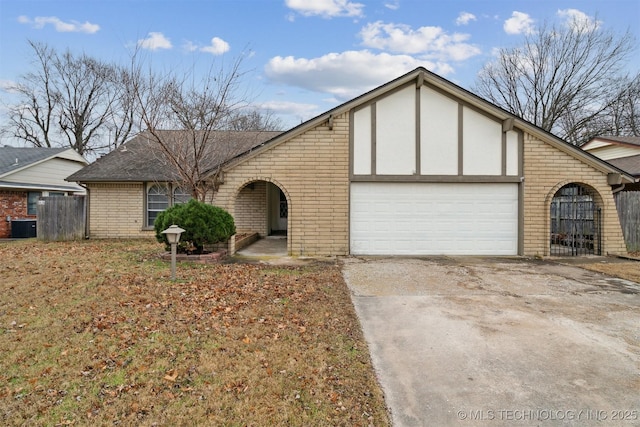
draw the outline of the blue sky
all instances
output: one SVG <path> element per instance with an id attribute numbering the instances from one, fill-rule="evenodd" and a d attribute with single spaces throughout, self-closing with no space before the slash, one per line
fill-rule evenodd
<path id="1" fill-rule="evenodd" d="M 243 68 L 248 72 L 243 80 L 255 104 L 268 108 L 280 117 L 286 126 L 293 126 L 417 67 L 422 66 L 468 89 L 472 88 L 477 71 L 492 58 L 496 48 L 515 46 L 521 43 L 523 35 L 542 22 L 561 25 L 572 19 L 597 19 L 604 28 L 622 32 L 629 29 L 640 43 L 640 0 L 531 0 L 527 1 L 431 0 L 184 0 L 180 1 L 144 0 L 0 0 L 0 89 L 29 71 L 31 55 L 27 40 L 45 42 L 59 50 L 83 51 L 94 57 L 126 64 L 130 54 L 137 46 L 153 66 L 162 69 L 208 70 L 212 65 L 229 64 L 243 55 Z M 639 50 L 630 65 L 632 72 L 640 70 Z M 10 94 L 0 90 L 4 102 L 10 102 Z"/>

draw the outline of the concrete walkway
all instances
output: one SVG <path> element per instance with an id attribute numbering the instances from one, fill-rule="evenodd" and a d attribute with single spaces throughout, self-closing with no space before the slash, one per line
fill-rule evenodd
<path id="1" fill-rule="evenodd" d="M 237 255 L 245 257 L 287 257 L 287 240 L 286 236 L 276 236 L 274 237 L 269 237 L 263 238 L 237 252 Z"/>
<path id="2" fill-rule="evenodd" d="M 286 236 L 270 236 L 261 239 L 237 252 L 232 258 L 238 260 L 245 262 L 253 262 L 276 265 L 302 265 L 312 261 L 314 258 L 298 257 L 292 257 L 287 255 L 287 240 Z"/>
<path id="3" fill-rule="evenodd" d="M 343 274 L 352 294 L 352 299 L 366 338 L 375 369 L 396 427 L 419 426 L 633 426 L 640 426 L 640 285 L 570 266 L 535 260 L 467 257 L 437 257 L 432 259 L 370 258 L 344 258 Z"/>

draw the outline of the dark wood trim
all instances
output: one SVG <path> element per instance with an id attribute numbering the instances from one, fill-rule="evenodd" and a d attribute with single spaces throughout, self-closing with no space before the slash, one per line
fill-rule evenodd
<path id="1" fill-rule="evenodd" d="M 464 122 L 463 124 L 464 116 L 463 112 L 464 108 L 462 103 L 458 102 L 458 162 L 458 175 L 461 176 L 463 175 L 464 162 L 463 161 L 463 136 Z"/>
<path id="2" fill-rule="evenodd" d="M 520 183 L 521 179 L 517 176 L 470 175 L 466 176 L 456 175 L 372 175 L 357 175 L 350 178 L 352 182 L 403 182 L 448 183 Z"/>
<path id="3" fill-rule="evenodd" d="M 507 132 L 502 132 L 501 135 L 501 152 L 502 156 L 501 161 L 501 175 L 506 176 L 507 174 Z"/>
<path id="4" fill-rule="evenodd" d="M 421 175 L 421 87 L 421 83 L 417 88 L 415 92 L 416 96 L 415 97 L 415 148 L 415 170 L 414 175 Z"/>
<path id="5" fill-rule="evenodd" d="M 349 175 L 351 179 L 354 175 L 355 151 L 355 118 L 354 118 L 356 110 L 352 109 L 349 113 Z"/>

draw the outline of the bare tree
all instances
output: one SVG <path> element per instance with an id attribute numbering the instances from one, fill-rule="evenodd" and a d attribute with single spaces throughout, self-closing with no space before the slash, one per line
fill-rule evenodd
<path id="1" fill-rule="evenodd" d="M 132 98 L 128 96 L 122 83 L 124 71 L 115 66 L 95 59 L 85 54 L 75 55 L 69 51 L 59 53 L 45 44 L 29 42 L 34 52 L 34 64 L 35 70 L 24 75 L 16 86 L 11 89 L 19 95 L 20 103 L 9 107 L 10 131 L 13 136 L 31 145 L 39 147 L 69 146 L 82 155 L 108 150 L 124 142 L 134 130 L 132 111 Z"/>
<path id="2" fill-rule="evenodd" d="M 8 89 L 17 94 L 21 101 L 18 105 L 9 106 L 9 125 L 3 130 L 15 137 L 37 147 L 53 147 L 52 135 L 55 139 L 52 122 L 55 122 L 55 110 L 59 103 L 59 94 L 55 88 L 57 83 L 54 63 L 55 53 L 49 46 L 29 42 L 33 49 L 35 57 L 33 63 L 35 70 L 24 75 L 20 82 Z"/>
<path id="3" fill-rule="evenodd" d="M 607 131 L 596 126 L 605 122 L 604 118 L 612 113 L 612 107 L 625 94 L 622 85 L 617 87 L 610 82 L 617 79 L 631 80 L 622 71 L 635 47 L 633 38 L 629 32 L 620 36 L 599 28 L 600 22 L 595 20 L 575 20 L 562 27 L 544 25 L 526 37 L 523 46 L 500 50 L 496 60 L 485 65 L 479 74 L 474 91 L 499 106 L 576 145 L 587 141 L 591 135 Z"/>
<path id="4" fill-rule="evenodd" d="M 279 118 L 274 116 L 270 111 L 263 112 L 255 109 L 251 109 L 244 111 L 238 111 L 231 114 L 229 118 L 228 129 L 238 131 L 254 131 L 258 130 L 267 131 L 274 131 L 281 130 L 283 126 L 282 122 Z"/>
<path id="5" fill-rule="evenodd" d="M 135 96 L 141 122 L 150 138 L 156 145 L 158 154 L 167 165 L 174 171 L 175 181 L 191 194 L 196 200 L 204 201 L 215 193 L 218 183 L 218 177 L 222 163 L 236 154 L 234 142 L 229 133 L 229 125 L 241 110 L 247 105 L 246 96 L 240 89 L 240 81 L 244 74 L 240 69 L 241 59 L 237 60 L 228 68 L 222 66 L 218 69 L 211 68 L 202 78 L 197 80 L 191 75 L 178 76 L 172 73 L 162 74 L 151 71 L 144 71 L 143 66 L 134 55 L 132 62 L 132 92 Z"/>

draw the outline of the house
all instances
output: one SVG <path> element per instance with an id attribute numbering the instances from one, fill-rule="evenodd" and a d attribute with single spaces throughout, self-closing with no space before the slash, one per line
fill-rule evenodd
<path id="1" fill-rule="evenodd" d="M 626 251 L 612 193 L 612 185 L 634 183 L 635 177 L 505 111 L 425 69 L 419 68 L 330 110 L 286 132 L 259 143 L 224 164 L 221 183 L 213 202 L 233 214 L 238 231 L 252 230 L 263 236 L 286 232 L 288 252 L 292 255 L 524 255 L 577 254 L 576 247 L 588 253 L 622 253 Z M 114 166 L 123 153 L 119 151 L 98 161 L 107 173 L 97 173 L 98 166 L 91 165 L 67 179 L 87 185 L 90 202 L 90 237 L 137 237 L 151 234 L 152 209 L 168 207 L 165 190 L 162 204 L 156 204 L 157 184 L 163 178 L 152 169 L 148 174 L 130 177 Z M 581 204 L 582 218 L 568 218 L 568 203 Z M 149 159 L 146 150 L 137 155 Z"/>
<path id="2" fill-rule="evenodd" d="M 62 196 L 78 194 L 84 194 L 85 190 L 79 185 L 65 181 L 66 177 L 88 165 L 86 160 L 71 148 L 25 148 L 5 146 L 0 148 L 0 238 L 8 238 L 17 233 L 11 228 L 21 226 L 20 220 L 35 220 L 37 200 L 42 196 Z"/>
<path id="3" fill-rule="evenodd" d="M 83 183 L 88 189 L 88 208 L 89 236 L 96 238 L 109 238 L 154 236 L 153 225 L 157 214 L 172 205 L 189 199 L 190 195 L 178 183 L 179 179 L 166 156 L 148 133 L 142 132 L 118 148 L 68 177 L 67 181 Z M 269 131 L 249 132 L 227 131 L 213 131 L 211 137 L 211 155 L 203 157 L 202 169 L 214 171 L 224 161 L 254 148 L 282 133 Z M 180 144 L 181 138 L 178 131 L 165 130 L 158 132 L 164 140 Z"/>
<path id="4" fill-rule="evenodd" d="M 640 137 L 628 137 L 606 136 L 604 137 L 597 137 L 592 139 L 582 146 L 581 148 L 636 177 L 640 179 Z M 625 185 L 623 191 L 640 191 L 640 183 Z"/>
<path id="5" fill-rule="evenodd" d="M 607 136 L 594 138 L 585 144 L 582 148 L 633 176 L 638 180 L 640 176 L 640 137 L 628 137 Z M 632 252 L 640 252 L 640 181 L 633 184 L 620 185 L 616 189 L 615 200 L 623 232 L 628 250 Z"/>

